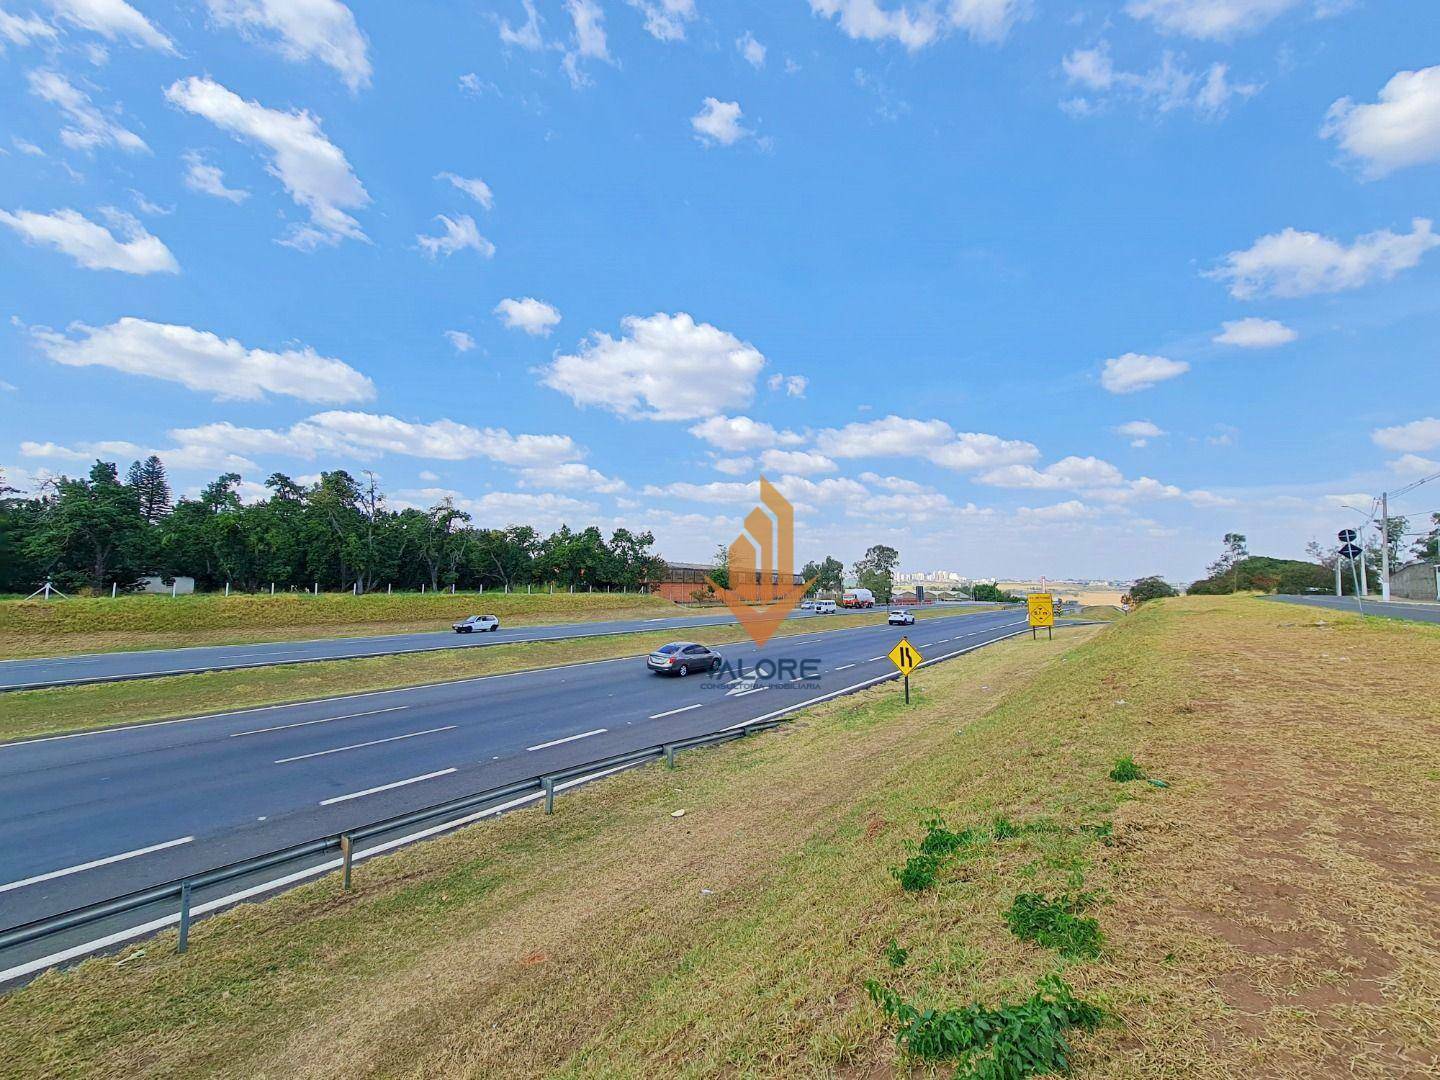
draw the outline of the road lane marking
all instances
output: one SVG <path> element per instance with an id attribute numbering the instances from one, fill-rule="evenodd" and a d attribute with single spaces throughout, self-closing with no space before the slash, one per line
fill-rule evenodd
<path id="1" fill-rule="evenodd" d="M 319 805 L 326 806 L 358 798 L 439 777 L 455 773 L 457 769 L 453 767 L 398 781 L 327 799 L 321 801 Z"/>
<path id="2" fill-rule="evenodd" d="M 185 844 L 194 840 L 193 835 L 110 856 L 1 885 L 0 894 L 42 882 L 66 876 Z"/>
<path id="3" fill-rule="evenodd" d="M 607 732 L 607 728 L 600 728 L 574 735 L 527 747 L 527 751 L 536 751 L 567 743 Z"/>
<path id="4" fill-rule="evenodd" d="M 273 763 L 281 764 L 323 756 L 340 752 L 372 746 L 455 729 L 457 725 L 433 728 L 397 736 L 338 747 L 303 755 L 299 755 L 283 759 L 278 759 Z"/>
<path id="5" fill-rule="evenodd" d="M 872 658 L 864 662 L 868 663 L 872 662 L 876 662 L 887 658 L 884 656 L 879 656 Z"/>
<path id="6" fill-rule="evenodd" d="M 748 689 L 727 695 L 728 696 L 738 697 L 747 696 L 755 693 L 762 692 L 769 689 L 768 685 L 749 689 Z"/>
<path id="7" fill-rule="evenodd" d="M 698 702 L 693 704 L 652 715 L 648 718 L 653 720 L 667 717 L 702 707 L 704 702 Z"/>
<path id="8" fill-rule="evenodd" d="M 841 665 L 833 669 L 836 671 L 842 671 L 857 666 L 854 662 L 849 664 Z"/>
<path id="9" fill-rule="evenodd" d="M 313 725 L 333 721 L 387 713 L 406 709 L 410 706 L 397 706 L 392 707 L 306 721 L 268 727 L 235 733 L 231 733 L 230 738 L 245 736 Z"/>

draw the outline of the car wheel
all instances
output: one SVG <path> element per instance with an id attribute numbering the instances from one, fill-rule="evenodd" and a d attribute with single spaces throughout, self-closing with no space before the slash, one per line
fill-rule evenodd
<path id="1" fill-rule="evenodd" d="M 721 667 L 723 662 L 721 658 L 717 657 L 712 660 L 711 669 L 713 671 L 718 671 Z"/>
<path id="2" fill-rule="evenodd" d="M 688 674 L 688 666 L 683 664 L 682 664 L 678 670 L 678 675 L 681 677 L 686 677 Z"/>

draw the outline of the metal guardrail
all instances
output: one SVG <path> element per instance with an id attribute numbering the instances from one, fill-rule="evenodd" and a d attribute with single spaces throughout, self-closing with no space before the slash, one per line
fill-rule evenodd
<path id="1" fill-rule="evenodd" d="M 172 898 L 179 904 L 178 914 L 119 931 L 98 943 L 88 943 L 52 957 L 0 971 L 0 981 L 7 981 L 179 922 L 178 952 L 187 951 L 193 894 L 198 890 L 244 879 L 259 872 L 339 851 L 343 888 L 350 889 L 354 844 L 446 817 L 423 831 L 425 837 L 474 821 L 474 811 L 494 812 L 543 798 L 546 813 L 552 813 L 557 792 L 646 762 L 663 759 L 673 769 L 678 751 L 730 742 L 786 723 L 791 714 L 809 706 L 899 678 L 896 671 L 853 686 L 798 703 L 720 731 L 657 744 L 554 771 L 398 815 L 86 905 L 0 931 L 0 952 L 150 907 Z M 317 877 L 336 868 L 335 863 L 322 863 L 286 877 L 245 888 L 240 899 L 205 902 L 206 912 L 282 888 L 310 871 Z M 1029 632 L 1018 630 L 923 662 L 921 668 Z M 408 841 L 402 836 L 378 848 L 384 850 Z"/>

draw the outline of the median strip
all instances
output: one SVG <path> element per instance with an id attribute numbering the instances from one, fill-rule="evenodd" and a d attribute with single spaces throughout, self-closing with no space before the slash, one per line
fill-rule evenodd
<path id="1" fill-rule="evenodd" d="M 280 764 L 309 759 L 341 752 L 408 739 L 421 736 L 455 729 L 458 725 L 447 725 L 447 726 L 419 731 L 397 736 L 338 747 L 302 755 L 298 755 L 283 759 L 278 759 L 273 763 Z"/>

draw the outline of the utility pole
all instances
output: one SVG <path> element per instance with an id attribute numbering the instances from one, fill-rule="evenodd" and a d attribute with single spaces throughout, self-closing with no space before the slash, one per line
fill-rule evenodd
<path id="1" fill-rule="evenodd" d="M 1382 541 L 1381 598 L 1383 602 L 1388 602 L 1390 598 L 1389 518 L 1388 513 L 1388 492 L 1382 492 L 1381 499 Z"/>

